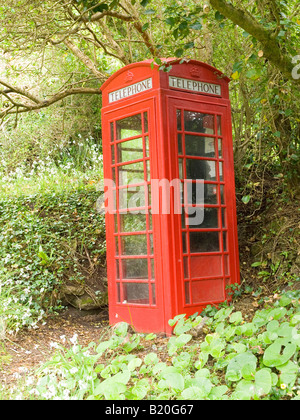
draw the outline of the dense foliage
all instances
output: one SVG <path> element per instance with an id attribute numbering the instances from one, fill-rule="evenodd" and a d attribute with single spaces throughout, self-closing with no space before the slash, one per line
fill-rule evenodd
<path id="1" fill-rule="evenodd" d="M 205 334 L 201 339 L 195 338 L 195 331 L 203 320 L 201 316 L 195 316 L 186 320 L 182 314 L 169 322 L 174 327 L 174 335 L 166 342 L 167 348 L 162 351 L 161 343 L 154 334 L 143 335 L 129 333 L 128 324 L 120 322 L 107 340 L 103 336 L 98 343 L 91 343 L 86 349 L 79 345 L 75 335 L 67 347 L 53 343 L 57 353 L 17 390 L 18 399 L 56 399 L 157 400 L 203 400 L 300 399 L 299 365 L 300 336 L 298 326 L 300 321 L 299 302 L 299 293 L 287 292 L 266 304 L 264 309 L 257 311 L 252 319 L 243 316 L 240 311 L 233 311 L 233 307 L 224 307 L 205 319 Z"/>

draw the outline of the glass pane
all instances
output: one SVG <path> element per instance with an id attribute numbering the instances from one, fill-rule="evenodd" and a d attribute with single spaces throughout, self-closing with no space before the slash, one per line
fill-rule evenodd
<path id="1" fill-rule="evenodd" d="M 153 255 L 154 253 L 153 237 L 153 235 L 151 234 L 149 235 L 150 245 L 150 255 Z"/>
<path id="2" fill-rule="evenodd" d="M 129 232 L 146 231 L 146 214 L 139 214 L 131 213 L 127 212 L 129 213 L 123 213 L 125 214 L 120 213 L 120 231 L 123 232 Z"/>
<path id="3" fill-rule="evenodd" d="M 222 145 L 222 139 L 218 139 L 218 153 L 220 158 L 224 157 L 223 156 Z"/>
<path id="4" fill-rule="evenodd" d="M 188 265 L 188 257 L 184 257 L 183 261 L 184 265 L 184 278 L 189 278 Z"/>
<path id="5" fill-rule="evenodd" d="M 118 238 L 119 237 L 115 237 L 115 253 L 118 257 L 119 253 Z"/>
<path id="6" fill-rule="evenodd" d="M 123 162 L 136 160 L 139 159 L 143 159 L 143 142 L 142 138 L 138 138 L 120 143 L 117 144 L 117 151 L 118 161 L 119 163 Z"/>
<path id="7" fill-rule="evenodd" d="M 218 135 L 222 135 L 221 120 L 221 116 L 219 115 L 217 115 L 217 125 Z"/>
<path id="8" fill-rule="evenodd" d="M 202 179 L 210 181 L 212 180 L 216 180 L 216 165 L 215 161 L 202 160 L 190 159 L 186 159 L 186 163 L 187 179 L 196 179 L 200 180 Z"/>
<path id="9" fill-rule="evenodd" d="M 145 304 L 149 304 L 149 288 L 147 283 L 125 283 L 124 282 L 123 287 L 124 300 L 128 303 Z"/>
<path id="10" fill-rule="evenodd" d="M 185 229 L 186 228 L 185 221 L 185 212 L 183 207 L 182 210 L 181 217 L 182 229 Z"/>
<path id="11" fill-rule="evenodd" d="M 146 169 L 147 181 L 150 182 L 151 178 L 151 173 L 150 162 L 148 159 L 146 162 Z"/>
<path id="12" fill-rule="evenodd" d="M 221 204 L 225 204 L 224 199 L 224 185 L 220 185 L 220 190 L 221 200 Z"/>
<path id="13" fill-rule="evenodd" d="M 191 303 L 190 298 L 190 293 L 189 282 L 185 282 L 185 302 L 186 304 L 190 304 Z"/>
<path id="14" fill-rule="evenodd" d="M 139 258 L 135 258 L 133 259 L 126 259 L 122 260 L 122 266 L 123 278 L 132 279 L 148 279 L 148 261 L 145 257 L 145 259 Z"/>
<path id="15" fill-rule="evenodd" d="M 177 111 L 177 130 L 180 131 L 182 130 L 181 121 L 181 110 L 177 110 L 176 113 Z"/>
<path id="16" fill-rule="evenodd" d="M 149 230 L 152 230 L 153 228 L 152 217 L 151 208 L 149 211 Z"/>
<path id="17" fill-rule="evenodd" d="M 146 112 L 144 112 L 144 132 L 147 133 L 148 131 L 148 113 Z"/>
<path id="18" fill-rule="evenodd" d="M 112 164 L 115 164 L 115 148 L 114 143 L 111 147 L 111 152 L 112 160 Z"/>
<path id="19" fill-rule="evenodd" d="M 183 152 L 182 149 L 183 151 L 182 146 L 182 135 L 180 134 L 178 134 L 178 154 L 181 155 L 182 155 Z"/>
<path id="20" fill-rule="evenodd" d="M 145 143 L 146 157 L 149 157 L 149 138 L 147 135 L 145 138 Z"/>
<path id="21" fill-rule="evenodd" d="M 223 247 L 224 251 L 227 251 L 227 232 L 223 232 Z"/>
<path id="22" fill-rule="evenodd" d="M 184 179 L 183 170 L 183 159 L 179 159 L 178 162 L 179 160 L 179 177 L 180 179 Z"/>
<path id="23" fill-rule="evenodd" d="M 119 304 L 121 299 L 120 296 L 120 283 L 117 283 L 117 301 Z"/>
<path id="24" fill-rule="evenodd" d="M 155 284 L 151 284 L 152 292 L 152 304 L 155 305 L 156 305 L 156 291 Z"/>
<path id="25" fill-rule="evenodd" d="M 219 228 L 218 209 L 216 208 L 205 208 L 197 207 L 198 215 L 198 220 L 202 221 L 200 222 L 202 223 L 197 224 L 197 220 L 195 218 L 195 208 L 191 208 L 190 211 L 190 217 L 189 219 L 190 227 L 197 229 L 208 228 Z M 201 213 L 200 215 L 200 211 L 204 211 L 204 215 L 203 217 Z M 194 209 L 194 214 L 193 212 Z"/>
<path id="26" fill-rule="evenodd" d="M 190 250 L 192 253 L 195 252 L 215 252 L 220 251 L 219 238 L 219 233 L 217 232 L 190 232 Z"/>
<path id="27" fill-rule="evenodd" d="M 110 133 L 111 141 L 114 141 L 114 124 L 112 121 L 110 124 Z"/>
<path id="28" fill-rule="evenodd" d="M 155 269 L 154 264 L 154 260 L 153 258 L 149 261 L 151 261 L 151 279 L 155 279 Z"/>
<path id="29" fill-rule="evenodd" d="M 185 186 L 187 201 L 188 204 L 204 204 L 204 183 L 202 182 L 193 183 L 191 182 L 187 182 L 186 181 Z"/>
<path id="30" fill-rule="evenodd" d="M 121 239 L 121 243 L 122 255 L 143 255 L 147 254 L 147 235 L 133 235 L 131 236 L 123 236 L 119 239 Z"/>
<path id="31" fill-rule="evenodd" d="M 213 184 L 204 184 L 204 204 L 217 204 L 218 202 L 218 198 L 217 194 L 218 190 L 217 189 L 217 185 Z"/>
<path id="32" fill-rule="evenodd" d="M 186 234 L 184 231 L 182 234 L 182 241 L 183 253 L 186 253 L 187 252 L 186 243 Z"/>
<path id="33" fill-rule="evenodd" d="M 221 209 L 222 213 L 222 226 L 223 228 L 226 227 L 226 221 L 225 212 L 225 208 L 223 208 Z"/>
<path id="34" fill-rule="evenodd" d="M 205 157 L 215 157 L 215 139 L 210 137 L 206 137 L 190 135 L 185 135 L 185 151 L 186 155 Z"/>
<path id="35" fill-rule="evenodd" d="M 219 162 L 219 173 L 220 181 L 224 181 L 223 174 L 223 163 L 221 162 Z"/>
<path id="36" fill-rule="evenodd" d="M 144 181 L 144 166 L 143 162 L 138 162 L 118 167 L 119 175 L 119 184 L 120 186 L 125 185 L 140 183 Z"/>
<path id="37" fill-rule="evenodd" d="M 119 189 L 119 208 L 121 209 L 132 208 L 144 207 L 146 202 L 145 199 L 145 189 L 144 185 L 142 186 L 131 187 L 130 189 L 125 188 Z"/>
<path id="38" fill-rule="evenodd" d="M 120 278 L 119 269 L 119 260 L 116 260 L 116 278 L 119 279 Z"/>
<path id="39" fill-rule="evenodd" d="M 185 131 L 187 131 L 199 133 L 214 134 L 214 115 L 198 113 L 199 112 L 188 111 L 184 111 L 184 117 Z"/>
<path id="40" fill-rule="evenodd" d="M 142 123 L 141 114 L 137 114 L 127 118 L 120 120 L 116 122 L 117 135 L 117 139 L 123 139 L 134 136 L 143 134 L 142 133 Z"/>

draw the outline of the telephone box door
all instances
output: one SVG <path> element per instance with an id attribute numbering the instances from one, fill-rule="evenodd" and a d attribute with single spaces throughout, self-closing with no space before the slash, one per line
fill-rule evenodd
<path id="1" fill-rule="evenodd" d="M 156 271 L 160 264 L 160 256 L 157 248 L 159 241 L 159 227 L 156 220 L 151 211 L 151 196 L 150 179 L 157 177 L 157 171 L 155 157 L 157 153 L 156 148 L 156 127 L 154 107 L 154 99 L 143 101 L 130 106 L 121 107 L 105 116 L 104 130 L 109 134 L 110 142 L 106 141 L 104 153 L 108 157 L 104 166 L 104 177 L 113 181 L 114 198 L 115 202 L 113 211 L 106 212 L 107 238 L 107 256 L 110 323 L 125 321 L 133 325 L 136 330 L 151 331 L 164 331 L 163 295 L 162 286 Z"/>
<path id="2" fill-rule="evenodd" d="M 179 257 L 177 285 L 178 297 L 178 313 L 192 314 L 210 304 L 216 304 L 226 299 L 227 286 L 238 281 L 239 277 L 238 271 L 237 236 L 233 163 L 230 107 L 225 105 L 221 106 L 211 103 L 201 103 L 191 100 L 186 101 L 170 99 L 169 108 L 170 112 L 171 136 L 175 144 L 173 148 L 174 172 L 173 176 L 179 178 L 182 184 L 182 215 L 176 218 L 174 230 L 178 235 L 178 240 L 181 244 L 181 253 Z"/>

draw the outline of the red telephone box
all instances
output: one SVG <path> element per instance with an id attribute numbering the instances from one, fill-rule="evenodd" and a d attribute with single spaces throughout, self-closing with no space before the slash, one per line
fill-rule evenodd
<path id="1" fill-rule="evenodd" d="M 226 286 L 239 282 L 239 265 L 230 102 L 228 87 L 229 79 L 216 69 L 204 63 L 192 60 L 183 64 L 173 61 L 171 72 L 165 72 L 150 60 L 126 66 L 111 76 L 102 86 L 103 100 L 102 114 L 104 170 L 106 189 L 107 262 L 110 324 L 125 321 L 133 325 L 137 332 L 172 332 L 167 320 L 183 312 L 188 316 L 201 311 L 208 305 L 216 305 L 228 298 Z"/>

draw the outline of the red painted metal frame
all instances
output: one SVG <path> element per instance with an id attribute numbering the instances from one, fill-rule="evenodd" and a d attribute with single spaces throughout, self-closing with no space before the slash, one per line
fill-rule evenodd
<path id="1" fill-rule="evenodd" d="M 223 163 L 223 180 L 219 179 L 218 164 L 216 171 L 216 180 L 204 182 L 216 186 L 218 204 L 205 204 L 205 208 L 215 208 L 218 213 L 218 227 L 200 229 L 182 228 L 182 216 L 174 213 L 172 190 L 170 199 L 171 210 L 170 214 L 152 214 L 152 227 L 150 227 L 150 215 L 146 216 L 146 230 L 127 233 L 115 229 L 115 218 L 120 223 L 117 199 L 116 215 L 106 213 L 107 239 L 107 263 L 110 324 L 124 320 L 132 324 L 137 331 L 171 333 L 172 329 L 168 324 L 168 320 L 181 313 L 190 315 L 200 311 L 208 304 L 216 305 L 228 298 L 226 286 L 239 282 L 239 266 L 232 139 L 231 114 L 228 87 L 229 80 L 220 72 L 209 65 L 192 60 L 181 65 L 177 62 L 172 62 L 172 70 L 168 73 L 161 71 L 149 61 L 129 65 L 118 71 L 102 86 L 103 102 L 102 117 L 103 137 L 104 177 L 112 180 L 112 167 L 117 168 L 121 163 L 112 163 L 112 144 L 117 157 L 116 144 L 122 142 L 111 138 L 111 124 L 128 117 L 146 112 L 148 116 L 148 133 L 144 123 L 142 135 L 128 138 L 149 137 L 150 156 L 145 156 L 145 144 L 143 148 L 143 157 L 138 161 L 143 162 L 145 184 L 149 185 L 149 178 L 146 173 L 146 161 L 150 161 L 151 179 L 166 179 L 170 181 L 179 177 L 178 156 L 186 163 L 187 156 L 184 151 L 179 155 L 177 136 L 181 134 L 183 141 L 187 132 L 183 126 L 184 111 L 188 111 L 221 116 L 222 133 L 218 136 L 216 116 L 214 124 L 215 134 L 197 134 L 213 138 L 216 152 L 215 157 L 192 157 L 196 161 L 206 160 Z M 126 257 L 117 254 L 115 238 L 118 242 L 118 248 L 121 254 L 121 241 L 124 236 L 147 235 L 147 251 L 146 255 L 126 256 L 127 259 L 148 260 L 148 278 L 142 281 L 148 285 L 149 303 L 127 301 L 126 296 L 123 292 L 123 284 L 129 282 L 122 276 L 121 261 Z M 195 254 L 190 251 L 189 231 L 202 232 L 216 232 L 219 236 L 220 250 L 216 252 L 202 252 Z M 220 85 L 221 95 L 196 93 L 181 89 L 169 87 L 169 76 L 173 76 Z M 144 80 L 152 77 L 152 88 L 109 104 L 109 93 Z M 182 129 L 177 131 L 177 113 L 179 109 L 182 114 Z M 222 143 L 222 156 L 218 156 L 218 138 Z M 186 236 L 187 249 L 183 250 L 182 233 Z M 221 209 L 224 209 L 226 223 L 223 227 Z M 224 204 L 220 202 L 221 197 L 220 186 L 223 186 Z M 151 255 L 150 236 L 153 237 L 154 251 Z M 223 233 L 227 236 L 227 249 L 224 248 Z M 141 279 L 129 279 L 132 284 L 141 283 Z M 155 279 L 150 275 L 154 260 Z M 155 302 L 152 295 L 153 288 L 155 284 Z M 119 264 L 119 279 L 117 274 L 116 263 Z M 146 210 L 151 208 L 151 203 L 146 203 Z M 185 267 L 189 275 L 184 275 Z M 190 298 L 185 297 L 188 290 Z M 192 265 L 197 257 L 196 265 Z M 219 258 L 219 266 L 215 262 Z M 191 270 L 197 274 L 192 276 Z M 201 271 L 207 273 L 201 276 Z"/>

